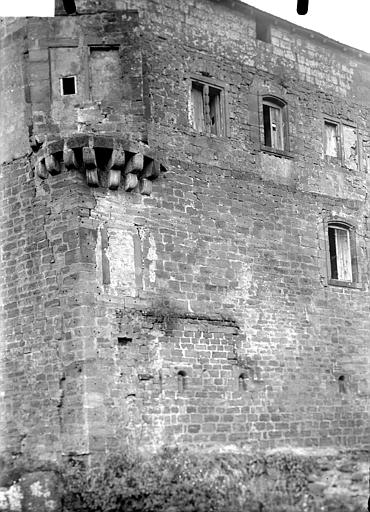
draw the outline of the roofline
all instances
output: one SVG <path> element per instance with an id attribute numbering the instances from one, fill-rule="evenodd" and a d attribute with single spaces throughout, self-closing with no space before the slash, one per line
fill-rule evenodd
<path id="1" fill-rule="evenodd" d="M 279 17 L 273 14 L 263 11 L 240 0 L 211 0 L 218 3 L 222 3 L 232 8 L 249 14 L 255 17 L 258 16 L 266 19 L 276 25 L 278 24 L 289 27 L 290 30 L 294 33 L 301 33 L 307 37 L 308 39 L 317 40 L 325 44 L 328 44 L 340 50 L 345 53 L 346 52 L 353 54 L 359 58 L 363 58 L 370 59 L 370 53 L 363 51 L 340 42 L 318 32 L 308 29 Z"/>

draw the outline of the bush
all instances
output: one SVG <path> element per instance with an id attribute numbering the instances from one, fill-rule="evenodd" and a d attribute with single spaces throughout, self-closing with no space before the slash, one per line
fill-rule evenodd
<path id="1" fill-rule="evenodd" d="M 150 456 L 129 453 L 108 458 L 101 467 L 92 471 L 85 471 L 79 464 L 68 464 L 64 470 L 64 505 L 66 512 L 226 512 L 316 512 L 328 510 L 321 501 L 310 497 L 307 491 L 307 477 L 314 469 L 314 461 L 307 457 L 300 457 L 290 454 L 282 454 L 250 456 L 243 454 L 194 453 L 186 450 L 172 449 L 165 449 L 158 453 Z"/>

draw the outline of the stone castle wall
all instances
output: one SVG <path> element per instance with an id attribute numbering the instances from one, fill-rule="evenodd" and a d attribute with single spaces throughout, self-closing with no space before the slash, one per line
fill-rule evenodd
<path id="1" fill-rule="evenodd" d="M 271 44 L 256 39 L 255 10 L 228 2 L 136 1 L 99 4 L 76 0 L 77 15 L 66 16 L 61 1 L 54 20 L 33 19 L 2 27 L 6 51 L 17 38 L 26 44 L 23 55 L 17 42 L 9 59 L 8 120 L 0 131 L 4 141 L 2 161 L 2 298 L 3 302 L 1 416 L 2 450 L 54 459 L 67 455 L 86 455 L 119 448 L 129 442 L 145 448 L 171 443 L 202 445 L 249 445 L 256 447 L 342 445 L 368 447 L 369 369 L 368 177 L 369 124 L 368 57 L 278 20 L 271 24 Z M 192 79 L 215 85 L 224 92 L 225 128 L 223 136 L 200 134 L 192 127 L 189 109 Z M 335 219 L 353 226 L 357 280 L 352 286 L 334 286 L 329 275 L 327 223 Z M 262 149 L 262 95 L 278 97 L 285 102 L 288 148 L 280 153 Z M 341 159 L 324 157 L 324 119 L 334 120 L 341 129 Z M 77 94 L 60 96 L 60 77 L 76 76 Z"/>

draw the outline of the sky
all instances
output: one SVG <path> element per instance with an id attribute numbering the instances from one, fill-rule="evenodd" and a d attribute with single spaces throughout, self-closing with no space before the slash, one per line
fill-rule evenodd
<path id="1" fill-rule="evenodd" d="M 264 11 L 271 13 L 296 24 L 320 33 L 340 42 L 353 47 L 370 53 L 370 33 L 369 29 L 370 9 L 370 0 L 309 0 L 309 6 L 307 15 L 298 15 L 296 11 L 297 5 L 297 0 L 247 0 L 246 3 Z"/>
<path id="2" fill-rule="evenodd" d="M 244 2 L 276 15 L 282 18 L 320 33 L 345 44 L 370 53 L 370 33 L 369 29 L 370 9 L 370 0 L 309 0 L 309 7 L 307 15 L 299 16 L 296 12 L 297 0 L 248 0 Z M 52 16 L 54 12 L 54 0 L 0 0 L 0 16 Z"/>

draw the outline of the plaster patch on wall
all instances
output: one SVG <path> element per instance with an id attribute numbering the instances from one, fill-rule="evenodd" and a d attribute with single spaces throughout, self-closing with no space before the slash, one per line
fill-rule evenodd
<path id="1" fill-rule="evenodd" d="M 343 125 L 343 157 L 345 166 L 352 170 L 357 170 L 358 164 L 358 149 L 357 132 L 356 128 L 349 126 Z"/>
<path id="2" fill-rule="evenodd" d="M 32 494 L 37 497 L 49 497 L 50 495 L 50 491 L 46 489 L 47 490 L 43 490 L 42 487 L 41 483 L 38 481 L 37 481 L 32 484 L 31 483 L 30 489 Z"/>
<path id="3" fill-rule="evenodd" d="M 111 291 L 120 294 L 131 296 L 136 296 L 135 275 L 135 266 L 134 243 L 132 234 L 123 230 L 109 230 L 108 234 L 109 238 L 109 246 L 106 248 L 105 253 L 110 263 L 110 285 Z"/>
<path id="4" fill-rule="evenodd" d="M 148 266 L 147 274 L 150 283 L 155 283 L 156 277 L 156 262 L 158 259 L 156 244 L 154 237 L 147 228 L 141 226 L 137 228 L 138 236 L 140 240 L 140 246 L 141 250 L 142 260 L 143 261 L 147 260 Z M 145 280 L 143 280 L 143 287 L 145 290 Z"/>
<path id="5" fill-rule="evenodd" d="M 278 158 L 274 155 L 266 154 L 261 152 L 261 168 L 263 171 L 264 179 L 270 179 L 274 181 L 278 180 L 281 184 L 292 184 L 296 179 L 296 174 L 293 165 L 293 161 L 283 158 Z"/>
<path id="6" fill-rule="evenodd" d="M 22 508 L 21 504 L 23 497 L 20 486 L 17 484 L 13 484 L 8 490 L 0 489 L 0 511 L 21 512 Z"/>
<path id="7" fill-rule="evenodd" d="M 155 240 L 152 234 L 149 234 L 149 248 L 147 257 L 150 262 L 149 265 L 149 281 L 154 284 L 155 280 L 156 262 L 158 258 L 156 250 L 156 245 Z"/>

